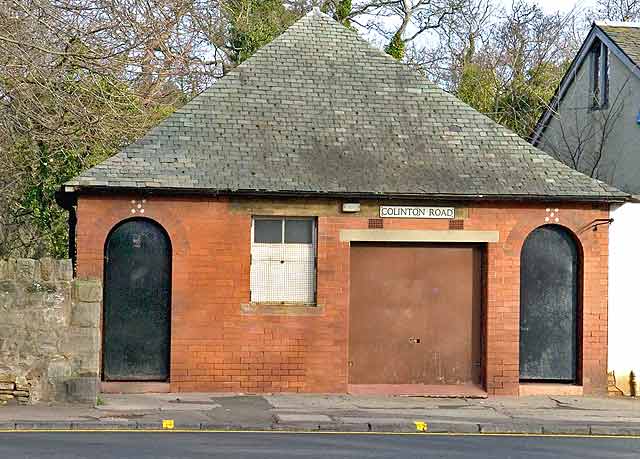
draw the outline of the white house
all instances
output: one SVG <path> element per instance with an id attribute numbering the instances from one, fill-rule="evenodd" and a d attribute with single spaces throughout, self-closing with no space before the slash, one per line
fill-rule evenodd
<path id="1" fill-rule="evenodd" d="M 531 143 L 578 170 L 599 179 L 636 196 L 640 195 L 640 23 L 595 22 L 559 86 L 554 97 L 540 119 L 530 138 Z M 640 259 L 640 202 L 630 202 L 611 209 L 611 220 L 609 250 L 609 328 L 608 336 L 611 391 L 635 395 L 640 388 L 630 383 L 632 371 L 637 376 L 640 372 L 640 353 L 637 336 L 640 323 L 640 294 L 637 263 Z"/>

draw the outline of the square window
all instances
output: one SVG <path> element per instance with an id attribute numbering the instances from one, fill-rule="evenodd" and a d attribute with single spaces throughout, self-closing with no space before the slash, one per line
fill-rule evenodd
<path id="1" fill-rule="evenodd" d="M 316 255 L 315 218 L 253 218 L 253 239 L 251 248 L 250 293 L 252 302 L 294 303 L 315 304 L 316 282 Z"/>
<path id="2" fill-rule="evenodd" d="M 282 219 L 256 219 L 254 222 L 254 243 L 282 243 L 282 226 L 283 222 Z"/>
<path id="3" fill-rule="evenodd" d="M 309 219 L 285 219 L 285 230 L 284 243 L 292 243 L 311 244 L 313 239 L 313 221 Z"/>

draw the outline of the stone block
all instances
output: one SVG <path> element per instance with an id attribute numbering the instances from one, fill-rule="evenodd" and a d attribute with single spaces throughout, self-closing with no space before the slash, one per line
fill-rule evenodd
<path id="1" fill-rule="evenodd" d="M 14 390 L 15 388 L 15 384 L 12 382 L 0 382 L 0 390 Z"/>
<path id="2" fill-rule="evenodd" d="M 48 326 L 32 333 L 29 337 L 36 342 L 38 346 L 37 350 L 40 361 L 48 357 L 57 354 L 59 335 L 66 332 L 63 330 L 55 329 L 54 327 Z"/>
<path id="3" fill-rule="evenodd" d="M 72 263 L 70 259 L 65 259 L 63 260 L 58 260 L 57 279 L 60 280 L 69 281 L 73 280 L 73 267 Z"/>
<path id="4" fill-rule="evenodd" d="M 30 259 L 23 258 L 17 259 L 16 270 L 16 278 L 18 281 L 31 282 L 35 279 L 35 273 L 37 264 L 36 260 Z"/>
<path id="5" fill-rule="evenodd" d="M 61 341 L 59 348 L 60 352 L 69 356 L 74 356 L 80 353 L 98 354 L 99 346 L 99 331 L 95 328 L 86 328 L 72 327 L 66 331 Z"/>
<path id="6" fill-rule="evenodd" d="M 89 327 L 98 328 L 100 321 L 101 307 L 101 303 L 86 303 L 77 303 L 72 306 L 72 319 L 71 324 L 80 327 Z"/>
<path id="7" fill-rule="evenodd" d="M 15 282 L 11 280 L 0 280 L 0 308 L 11 309 L 17 304 L 18 300 L 18 293 L 17 286 Z"/>
<path id="8" fill-rule="evenodd" d="M 66 380 L 70 378 L 72 373 L 70 361 L 66 359 L 57 359 L 49 362 L 47 369 L 47 376 L 49 380 L 53 382 L 58 381 L 62 381 Z"/>
<path id="9" fill-rule="evenodd" d="M 51 258 L 41 258 L 39 263 L 40 267 L 40 278 L 44 281 L 51 281 L 56 279 L 56 262 Z"/>
<path id="10" fill-rule="evenodd" d="M 4 394 L 0 393 L 0 401 L 4 401 L 11 400 L 15 397 L 14 396 L 13 394 Z"/>
<path id="11" fill-rule="evenodd" d="M 100 282 L 95 280 L 76 280 L 74 283 L 74 300 L 77 302 L 86 302 L 90 303 L 101 302 L 102 298 L 102 286 Z"/>
<path id="12" fill-rule="evenodd" d="M 15 382 L 16 380 L 17 379 L 15 374 L 7 373 L 0 373 L 0 382 Z"/>
<path id="13" fill-rule="evenodd" d="M 2 259 L 0 259 L 0 280 L 2 280 L 6 279 L 7 265 L 7 261 Z"/>
<path id="14" fill-rule="evenodd" d="M 9 280 L 14 279 L 15 279 L 17 267 L 17 260 L 13 258 L 9 258 L 6 262 L 4 274 L 5 279 Z"/>
<path id="15" fill-rule="evenodd" d="M 13 395 L 16 397 L 27 397 L 29 396 L 29 392 L 27 391 L 17 391 L 17 390 L 13 392 Z"/>
<path id="16" fill-rule="evenodd" d="M 40 284 L 34 283 L 27 286 L 23 291 L 23 295 L 19 296 L 18 300 L 18 304 L 27 309 L 41 309 L 43 305 L 44 301 L 45 293 L 41 289 Z"/>
<path id="17" fill-rule="evenodd" d="M 43 310 L 43 319 L 47 327 L 64 326 L 67 322 L 67 320 L 64 308 L 60 307 L 48 307 Z"/>
<path id="18" fill-rule="evenodd" d="M 97 397 L 98 382 L 97 377 L 77 377 L 65 381 L 67 400 L 70 401 L 82 403 L 88 403 L 95 404 Z"/>
<path id="19" fill-rule="evenodd" d="M 74 361 L 78 374 L 97 374 L 99 370 L 99 356 L 97 352 L 80 352 L 74 356 Z"/>

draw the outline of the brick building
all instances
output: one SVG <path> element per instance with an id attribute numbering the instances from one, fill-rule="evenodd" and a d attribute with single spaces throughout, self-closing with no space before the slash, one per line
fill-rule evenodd
<path id="1" fill-rule="evenodd" d="M 122 152 L 64 185 L 59 199 L 72 213 L 76 267 L 79 277 L 104 277 L 102 373 L 105 388 L 187 391 L 409 393 L 470 394 L 481 392 L 510 395 L 535 392 L 603 393 L 607 382 L 607 249 L 609 204 L 626 200 L 627 195 L 566 167 L 440 89 L 404 65 L 368 45 L 354 33 L 319 12 L 313 12 Z"/>

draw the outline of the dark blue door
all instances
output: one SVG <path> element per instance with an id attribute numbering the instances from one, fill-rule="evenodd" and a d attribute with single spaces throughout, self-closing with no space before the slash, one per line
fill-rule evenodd
<path id="1" fill-rule="evenodd" d="M 108 381 L 167 380 L 169 376 L 171 254 L 170 241 L 162 228 L 152 221 L 142 219 L 128 220 L 114 229 L 108 239 L 105 252 L 105 269 L 103 341 L 103 378 Z"/>
<path id="2" fill-rule="evenodd" d="M 578 341 L 577 336 L 579 254 L 576 243 L 571 234 L 560 226 L 548 225 L 536 229 L 526 238 L 521 254 L 520 305 L 520 380 L 574 382 L 576 378 Z"/>

